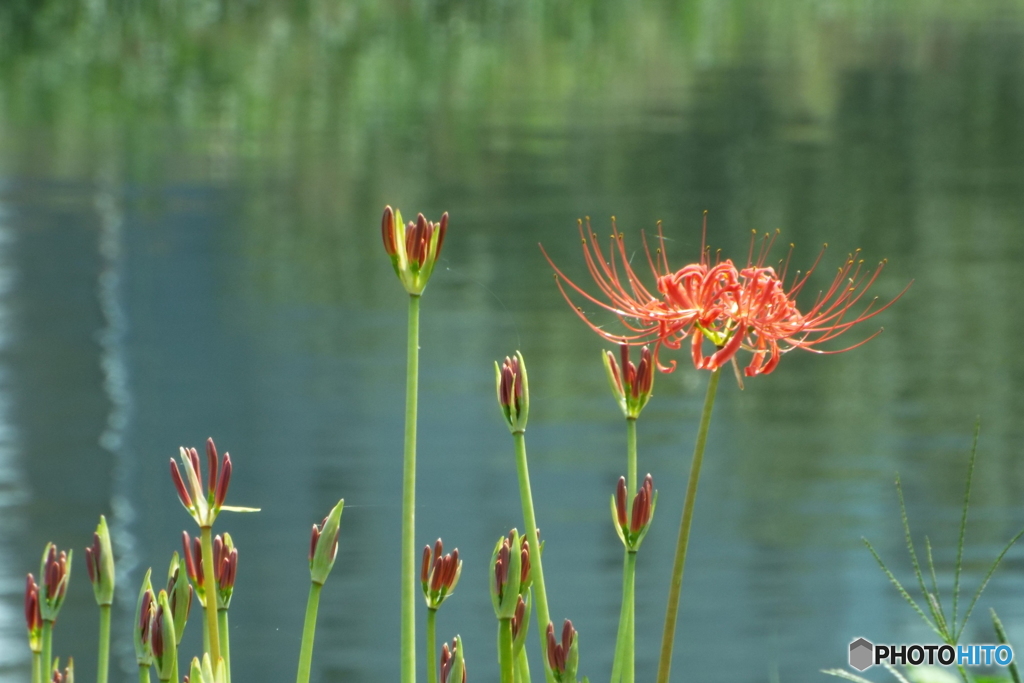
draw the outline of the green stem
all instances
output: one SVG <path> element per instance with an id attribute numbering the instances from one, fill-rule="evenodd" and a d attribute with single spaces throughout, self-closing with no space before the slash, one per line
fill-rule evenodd
<path id="1" fill-rule="evenodd" d="M 634 683 L 635 669 L 635 580 L 636 552 L 627 552 L 625 561 L 623 595 L 623 609 L 626 613 L 626 633 L 623 639 L 623 657 L 621 679 L 622 683 Z"/>
<path id="2" fill-rule="evenodd" d="M 111 604 L 100 605 L 99 645 L 98 650 L 97 683 L 107 683 L 108 679 L 109 663 L 110 638 L 111 620 Z"/>
<path id="3" fill-rule="evenodd" d="M 682 582 L 694 506 L 705 447 L 721 370 L 714 370 L 710 376 L 694 451 L 676 548 L 661 647 L 656 683 L 668 683 L 669 678 Z"/>
<path id="4" fill-rule="evenodd" d="M 518 479 L 525 526 L 531 550 L 530 554 L 532 583 L 535 589 L 537 623 L 541 646 L 542 659 L 546 662 L 546 631 L 550 618 L 542 565 L 541 549 L 532 496 L 525 442 L 525 434 L 521 431 L 513 434 L 515 444 Z M 554 679 L 549 667 L 544 666 L 548 683 L 553 683 Z"/>
<path id="5" fill-rule="evenodd" d="M 210 652 L 209 629 L 209 624 L 208 620 L 204 618 L 202 621 L 203 631 L 203 652 Z M 202 605 L 202 609 L 204 610 L 204 616 L 205 614 L 205 605 Z"/>
<path id="6" fill-rule="evenodd" d="M 627 426 L 627 489 L 630 497 L 634 496 L 638 490 L 637 455 L 636 428 L 636 418 L 627 418 L 626 422 Z"/>
<path id="7" fill-rule="evenodd" d="M 212 664 L 215 668 L 217 662 L 221 655 L 217 618 L 217 590 L 216 579 L 212 568 L 215 566 L 213 555 L 212 536 L 212 527 L 201 527 L 201 551 L 204 570 L 204 578 L 206 599 L 205 612 L 209 638 L 209 652 Z"/>
<path id="8" fill-rule="evenodd" d="M 310 678 L 311 663 L 320 593 L 323 586 L 314 582 L 311 586 L 308 598 L 301 645 L 298 670 L 296 683 L 308 683 Z"/>
<path id="9" fill-rule="evenodd" d="M 140 683 L 150 683 L 150 665 L 139 665 L 139 679 Z"/>
<path id="10" fill-rule="evenodd" d="M 511 618 L 506 619 L 499 619 L 498 647 L 500 674 L 500 683 L 514 683 L 514 667 L 513 646 L 512 625 Z"/>
<path id="11" fill-rule="evenodd" d="M 41 680 L 42 666 L 42 656 L 41 652 L 33 652 L 32 657 L 32 664 L 31 683 L 45 683 Z"/>
<path id="12" fill-rule="evenodd" d="M 520 651 L 515 662 L 515 683 L 531 683 L 531 679 L 528 658 L 525 646 Z"/>
<path id="13" fill-rule="evenodd" d="M 222 654 L 225 665 L 225 669 L 226 683 L 231 683 L 230 641 L 229 634 L 229 630 L 228 609 L 218 609 L 218 616 L 219 635 L 221 642 Z"/>
<path id="14" fill-rule="evenodd" d="M 625 642 L 627 635 L 627 625 L 628 617 L 626 587 L 628 582 L 629 560 L 629 554 L 627 550 L 624 554 L 623 573 L 623 594 L 620 612 L 620 618 L 618 626 L 616 642 L 613 659 L 613 664 L 610 683 L 619 683 L 621 679 L 621 675 L 624 655 Z"/>
<path id="15" fill-rule="evenodd" d="M 401 663 L 400 670 L 402 683 L 415 683 L 416 674 L 415 613 L 415 581 L 416 577 L 415 518 L 416 451 L 419 343 L 419 307 L 420 297 L 412 295 L 409 302 L 408 320 L 406 398 L 403 485 L 402 540 L 401 565 Z"/>
<path id="16" fill-rule="evenodd" d="M 427 674 L 426 679 L 428 683 L 437 683 L 438 670 L 436 660 L 436 609 L 428 608 L 427 612 L 426 633 L 426 660 Z"/>
<path id="17" fill-rule="evenodd" d="M 42 626 L 42 657 L 43 667 L 42 671 L 43 675 L 42 681 L 46 683 L 50 681 L 52 677 L 53 662 L 52 657 L 52 634 L 54 622 L 43 619 Z"/>

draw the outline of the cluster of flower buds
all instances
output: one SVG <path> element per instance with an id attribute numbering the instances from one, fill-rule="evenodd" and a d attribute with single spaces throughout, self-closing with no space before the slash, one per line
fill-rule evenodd
<path id="1" fill-rule="evenodd" d="M 440 683 L 466 683 L 466 674 L 463 649 L 461 637 L 457 635 L 453 640 L 450 650 L 447 643 L 443 644 L 440 659 Z"/>
<path id="2" fill-rule="evenodd" d="M 74 683 L 74 662 L 73 658 L 69 657 L 66 666 L 63 671 L 60 670 L 59 663 L 59 659 L 54 661 L 51 683 Z"/>
<path id="3" fill-rule="evenodd" d="M 636 552 L 647 532 L 655 509 L 657 498 L 657 493 L 653 488 L 653 479 L 651 475 L 647 474 L 638 492 L 633 499 L 631 514 L 627 515 L 627 487 L 625 477 L 620 477 L 615 493 L 612 497 L 612 513 L 618 535 L 626 547 L 631 552 Z"/>
<path id="4" fill-rule="evenodd" d="M 206 589 L 205 578 L 202 563 L 202 556 L 201 541 L 199 537 L 191 538 L 186 530 L 182 532 L 183 559 L 188 577 L 194 587 L 194 592 L 199 601 L 201 606 L 206 607 Z"/>
<path id="5" fill-rule="evenodd" d="M 400 211 L 387 206 L 384 211 L 382 222 L 382 234 L 385 250 L 391 259 L 395 271 L 408 293 L 413 296 L 421 295 L 427 284 L 434 268 L 442 247 L 448 220 L 448 214 L 444 212 L 439 223 L 428 221 L 422 214 L 418 214 L 416 221 L 404 225 Z"/>
<path id="6" fill-rule="evenodd" d="M 55 622 L 64 600 L 66 593 L 71 571 L 71 551 L 58 551 L 54 543 L 48 543 L 43 553 L 40 570 L 41 585 L 39 595 L 40 612 L 43 621 Z"/>
<path id="7" fill-rule="evenodd" d="M 27 630 L 29 645 L 32 652 L 38 654 L 42 652 L 42 617 L 40 609 L 40 589 L 30 572 L 27 576 L 24 605 Z"/>
<path id="8" fill-rule="evenodd" d="M 334 507 L 319 526 L 314 524 L 312 528 L 309 559 L 312 582 L 322 586 L 325 582 L 333 566 L 337 555 L 340 525 L 340 521 L 345 499 L 341 499 Z"/>
<path id="9" fill-rule="evenodd" d="M 193 657 L 190 668 L 189 674 L 183 677 L 183 683 L 226 683 L 227 677 L 225 663 L 223 657 L 219 658 L 216 667 L 212 666 L 209 654 L 205 653 L 201 661 L 198 657 Z"/>
<path id="10" fill-rule="evenodd" d="M 137 662 L 140 668 L 148 668 L 153 664 L 153 654 L 151 646 L 151 632 L 153 617 L 155 610 L 156 598 L 151 585 L 151 568 L 145 574 L 137 603 L 133 633 L 134 644 Z"/>
<path id="11" fill-rule="evenodd" d="M 641 359 L 639 365 L 635 366 L 630 359 L 630 347 L 626 344 L 620 344 L 621 365 L 616 361 L 614 353 L 610 351 L 603 351 L 602 356 L 612 391 L 627 419 L 637 419 L 651 396 L 654 376 L 655 364 L 649 346 L 644 346 L 641 351 Z"/>
<path id="12" fill-rule="evenodd" d="M 229 533 L 215 536 L 212 544 L 215 581 L 213 587 L 216 597 L 217 609 L 229 609 L 237 569 L 238 552 Z M 184 554 L 183 563 L 188 577 L 195 586 L 195 594 L 205 608 L 208 590 L 202 557 L 201 540 L 197 538 L 191 539 L 187 532 L 183 531 L 182 539 Z"/>
<path id="13" fill-rule="evenodd" d="M 439 537 L 432 550 L 430 545 L 424 547 L 421 569 L 421 585 L 425 600 L 428 608 L 436 610 L 455 588 L 461 575 L 462 567 L 462 562 L 459 557 L 457 548 L 448 554 L 443 554 L 443 543 Z"/>
<path id="14" fill-rule="evenodd" d="M 493 580 L 490 585 L 492 602 L 497 619 L 512 619 L 515 614 L 519 597 L 527 593 L 531 583 L 531 574 L 530 549 L 527 539 L 519 534 L 516 529 L 512 529 L 508 535 L 499 539 L 492 554 L 491 564 L 493 571 Z"/>
<path id="15" fill-rule="evenodd" d="M 177 641 L 173 614 L 168 603 L 168 593 L 162 589 L 158 596 L 155 610 L 152 610 L 152 624 L 149 629 L 150 641 L 150 648 L 159 681 L 172 681 L 177 660 Z"/>
<path id="16" fill-rule="evenodd" d="M 497 394 L 499 405 L 512 433 L 524 432 L 527 424 L 529 409 L 529 395 L 527 373 L 524 360 L 521 354 L 518 350 L 513 358 L 506 357 L 502 364 L 495 363 Z"/>
<path id="17" fill-rule="evenodd" d="M 93 542 L 91 547 L 85 549 L 87 570 L 97 604 L 103 606 L 112 604 L 115 590 L 115 578 L 114 563 L 110 533 L 104 516 L 101 515 L 99 523 L 93 535 Z"/>
<path id="18" fill-rule="evenodd" d="M 169 568 L 167 585 L 168 603 L 174 621 L 176 641 L 180 645 L 184 630 L 191 608 L 194 592 L 193 588 L 189 581 L 187 565 L 186 561 L 174 552 Z"/>
<path id="19" fill-rule="evenodd" d="M 529 628 L 529 621 L 531 613 L 532 594 L 532 590 L 527 590 L 525 600 L 521 593 L 518 597 L 516 608 L 512 618 L 513 650 L 513 655 L 517 657 L 524 647 Z"/>
<path id="20" fill-rule="evenodd" d="M 208 465 L 208 484 L 204 491 L 201 473 L 199 456 L 195 448 L 180 448 L 180 456 L 188 482 L 187 486 L 174 459 L 170 459 L 171 476 L 180 501 L 200 527 L 211 527 L 223 505 L 227 493 L 232 471 L 230 455 L 225 452 L 219 463 L 216 447 L 211 437 L 206 441 L 206 449 Z"/>
<path id="21" fill-rule="evenodd" d="M 546 647 L 547 663 L 557 683 L 576 683 L 576 678 L 578 666 L 578 642 L 577 633 L 570 620 L 566 619 L 563 626 L 560 642 L 555 639 L 554 628 L 553 624 L 549 622 L 546 635 L 547 649 Z"/>

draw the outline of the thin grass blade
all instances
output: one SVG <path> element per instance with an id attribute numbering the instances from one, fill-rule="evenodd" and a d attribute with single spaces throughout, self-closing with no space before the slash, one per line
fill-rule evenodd
<path id="1" fill-rule="evenodd" d="M 957 548 L 957 556 L 954 569 L 954 579 L 952 603 L 952 623 L 955 630 L 958 617 L 958 604 L 960 580 L 962 565 L 965 531 L 977 449 L 977 445 L 980 431 L 980 416 L 976 421 L 969 461 L 962 513 Z"/>
<path id="2" fill-rule="evenodd" d="M 994 629 L 996 633 L 998 641 L 1002 644 L 1009 645 L 1009 643 L 1002 623 L 994 609 L 990 609 Z M 1022 683 L 1017 666 L 1016 661 L 1011 661 L 1008 667 L 1009 672 L 1014 683 Z"/>
<path id="3" fill-rule="evenodd" d="M 871 544 L 866 538 L 862 538 L 862 540 L 871 553 L 882 570 L 897 589 L 902 596 L 921 617 L 925 622 L 940 638 L 944 638 L 944 635 L 928 617 L 884 563 L 877 552 Z"/>
<path id="4" fill-rule="evenodd" d="M 1024 533 L 1024 529 L 1021 529 L 1007 544 L 998 555 L 986 574 L 982 582 L 979 586 L 965 614 L 959 629 L 955 635 L 957 640 L 962 633 L 972 611 L 991 577 L 1005 555 L 1009 550 Z"/>

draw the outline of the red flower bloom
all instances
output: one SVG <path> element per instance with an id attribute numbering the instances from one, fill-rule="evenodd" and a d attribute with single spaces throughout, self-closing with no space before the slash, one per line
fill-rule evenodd
<path id="1" fill-rule="evenodd" d="M 780 275 L 773 267 L 764 265 L 775 239 L 766 235 L 755 258 L 756 235 L 752 240 L 747 266 L 738 270 L 730 259 L 711 264 L 708 250 L 702 245 L 701 260 L 672 273 L 669 269 L 659 222 L 659 246 L 653 259 L 645 240 L 644 247 L 660 298 L 645 288 L 632 268 L 621 235 L 613 225 L 612 244 L 607 260 L 588 222 L 585 234 L 581 221 L 580 230 L 589 272 L 608 301 L 602 301 L 569 280 L 544 253 L 556 273 L 556 281 L 563 295 L 585 322 L 602 337 L 622 344 L 639 345 L 655 340 L 655 356 L 661 345 L 677 350 L 687 335 L 691 336 L 691 354 L 695 368 L 716 370 L 734 358 L 742 348 L 753 355 L 743 374 L 749 377 L 772 372 L 785 352 L 799 348 L 818 353 L 841 353 L 864 344 L 882 331 L 844 349 L 824 350 L 817 347 L 841 335 L 855 325 L 878 315 L 903 295 L 905 289 L 888 303 L 879 306 L 877 298 L 872 298 L 858 312 L 854 312 L 882 270 L 884 262 L 872 271 L 864 269 L 858 251 L 848 257 L 827 290 L 820 292 L 811 308 L 801 313 L 795 300 L 820 262 L 821 254 L 808 271 L 799 272 L 786 290 L 787 259 Z M 562 281 L 587 300 L 617 315 L 629 333 L 622 335 L 613 334 L 590 321 L 572 301 Z M 717 349 L 710 357 L 703 354 L 703 339 L 711 341 Z M 672 371 L 674 363 L 667 368 L 658 365 L 664 371 Z"/>

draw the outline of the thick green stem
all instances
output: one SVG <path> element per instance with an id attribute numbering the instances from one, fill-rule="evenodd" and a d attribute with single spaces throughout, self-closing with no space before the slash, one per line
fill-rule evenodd
<path id="1" fill-rule="evenodd" d="M 623 595 L 620 610 L 620 617 L 618 625 L 616 643 L 613 658 L 612 672 L 610 679 L 610 683 L 620 683 L 627 632 L 628 612 L 628 603 L 626 594 L 627 576 L 629 569 L 628 551 L 626 551 L 623 566 Z"/>
<path id="2" fill-rule="evenodd" d="M 209 639 L 209 651 L 211 662 L 214 666 L 221 655 L 217 616 L 217 588 L 215 575 L 213 570 L 214 562 L 212 540 L 212 527 L 201 527 L 201 548 L 206 598 L 205 613 Z"/>
<path id="3" fill-rule="evenodd" d="M 520 651 L 516 658 L 515 667 L 515 683 L 531 683 L 531 678 L 527 653 L 525 645 Z"/>
<path id="4" fill-rule="evenodd" d="M 42 666 L 42 656 L 41 652 L 33 652 L 32 657 L 32 662 L 31 683 L 46 683 L 41 680 Z"/>
<path id="5" fill-rule="evenodd" d="M 426 660 L 427 674 L 426 679 L 428 683 L 437 683 L 438 670 L 436 660 L 436 609 L 428 608 L 427 612 L 426 633 Z"/>
<path id="6" fill-rule="evenodd" d="M 627 418 L 626 422 L 627 426 L 627 488 L 630 497 L 636 494 L 638 485 L 637 458 L 636 427 L 636 418 Z"/>
<path id="7" fill-rule="evenodd" d="M 100 605 L 100 618 L 97 673 L 97 683 L 108 683 L 110 641 L 111 617 L 111 604 Z"/>
<path id="8" fill-rule="evenodd" d="M 541 646 L 542 660 L 546 661 L 546 631 L 550 618 L 542 564 L 542 554 L 532 496 L 524 434 L 520 431 L 513 434 L 515 444 L 517 469 L 525 527 L 530 546 L 531 573 L 536 603 L 536 615 Z M 554 679 L 547 666 L 544 666 L 548 683 L 553 683 Z"/>
<path id="9" fill-rule="evenodd" d="M 202 621 L 203 633 L 203 652 L 210 652 L 209 629 L 209 622 L 205 617 Z M 204 610 L 204 617 L 205 615 L 205 605 L 202 605 L 202 609 Z"/>
<path id="10" fill-rule="evenodd" d="M 311 664 L 319 600 L 322 585 L 313 582 L 311 586 L 308 598 L 301 645 L 296 683 L 308 683 L 310 678 Z"/>
<path id="11" fill-rule="evenodd" d="M 150 683 L 150 665 L 139 665 L 139 683 Z"/>
<path id="12" fill-rule="evenodd" d="M 626 613 L 626 632 L 623 642 L 623 657 L 621 677 L 622 683 L 634 683 L 635 669 L 635 580 L 636 552 L 626 552 L 623 593 L 623 609 Z"/>
<path id="13" fill-rule="evenodd" d="M 408 316 L 407 365 L 405 428 L 403 480 L 402 541 L 401 564 L 401 660 L 400 671 L 402 683 L 415 683 L 416 674 L 415 611 L 416 552 L 415 541 L 416 445 L 418 384 L 419 336 L 419 308 L 420 296 L 410 296 Z"/>
<path id="14" fill-rule="evenodd" d="M 710 376 L 694 451 L 681 521 L 677 541 L 661 647 L 656 683 L 668 683 L 670 672 L 681 589 L 694 506 L 705 447 L 721 370 L 714 370 Z"/>
<path id="15" fill-rule="evenodd" d="M 512 625 L 511 618 L 506 619 L 499 619 L 498 643 L 498 647 L 500 674 L 500 683 L 514 683 L 514 667 L 513 644 Z"/>
<path id="16" fill-rule="evenodd" d="M 226 683 L 231 683 L 231 671 L 230 648 L 228 609 L 218 609 L 218 624 L 222 655 L 225 665 L 225 669 Z"/>
<path id="17" fill-rule="evenodd" d="M 42 625 L 42 656 L 43 668 L 42 670 L 44 683 L 46 683 L 51 680 L 53 667 L 52 648 L 52 641 L 53 621 L 43 620 Z"/>

